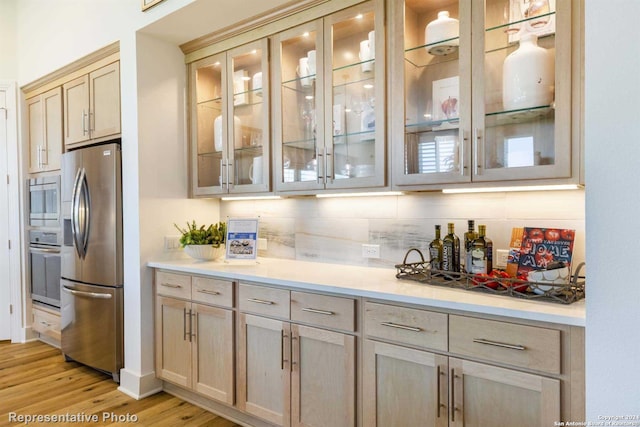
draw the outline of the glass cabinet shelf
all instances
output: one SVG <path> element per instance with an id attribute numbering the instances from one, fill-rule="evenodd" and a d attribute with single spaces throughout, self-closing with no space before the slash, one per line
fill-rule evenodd
<path id="1" fill-rule="evenodd" d="M 344 144 L 365 143 L 371 143 L 375 142 L 375 131 L 370 131 L 356 132 L 338 135 L 333 136 L 334 141 L 334 145 Z"/>
<path id="2" fill-rule="evenodd" d="M 554 112 L 554 106 L 549 105 L 525 109 L 504 111 L 499 111 L 486 114 L 486 118 L 485 125 L 487 128 L 514 124 L 522 124 L 537 121 L 542 119 L 553 118 Z"/>
<path id="3" fill-rule="evenodd" d="M 292 141 L 286 141 L 282 143 L 285 147 L 305 149 L 306 150 L 315 150 L 316 142 L 316 138 L 311 138 L 313 139 L 308 139 Z"/>
<path id="4" fill-rule="evenodd" d="M 222 152 L 220 151 L 214 151 L 210 152 L 202 152 L 198 153 L 198 156 L 201 157 L 216 157 L 221 158 L 222 154 Z"/>
<path id="5" fill-rule="evenodd" d="M 199 106 L 211 106 L 210 108 L 218 109 L 219 111 L 220 107 L 219 106 L 222 102 L 222 98 L 220 97 L 215 97 L 217 98 L 209 99 L 197 102 L 198 107 Z M 213 105 L 218 105 L 218 107 L 213 107 Z"/>
<path id="6" fill-rule="evenodd" d="M 516 20 L 512 22 L 503 23 L 499 25 L 487 27 L 485 31 L 488 32 L 496 30 L 501 30 L 506 32 L 510 26 L 516 25 L 520 25 L 525 24 L 534 20 L 539 20 L 549 16 L 549 19 L 556 14 L 556 11 L 552 11 L 547 13 L 538 15 L 532 17 L 519 20 Z"/>
<path id="7" fill-rule="evenodd" d="M 459 129 L 459 117 L 454 119 L 450 119 L 431 121 L 424 121 L 424 122 L 405 124 L 405 133 L 410 134 L 415 133 L 430 132 L 434 132 L 455 129 Z"/>

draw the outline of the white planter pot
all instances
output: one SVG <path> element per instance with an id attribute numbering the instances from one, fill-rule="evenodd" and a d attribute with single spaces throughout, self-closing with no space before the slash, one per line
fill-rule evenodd
<path id="1" fill-rule="evenodd" d="M 223 244 L 217 248 L 210 245 L 186 245 L 184 248 L 185 252 L 191 257 L 195 259 L 203 261 L 214 260 L 219 258 L 225 255 L 225 245 Z"/>
<path id="2" fill-rule="evenodd" d="M 548 105 L 552 104 L 554 97 L 554 83 L 555 71 L 554 56 L 547 50 L 537 45 L 537 35 L 525 33 L 521 36 L 519 48 L 507 56 L 503 64 L 503 104 L 504 110 L 513 110 L 530 108 Z"/>

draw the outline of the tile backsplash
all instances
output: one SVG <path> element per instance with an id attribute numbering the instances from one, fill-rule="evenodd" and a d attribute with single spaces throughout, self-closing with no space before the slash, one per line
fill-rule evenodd
<path id="1" fill-rule="evenodd" d="M 456 234 L 461 238 L 467 227 L 467 219 L 474 219 L 477 224 L 486 224 L 488 237 L 492 239 L 495 249 L 507 249 L 512 227 L 547 227 L 575 229 L 574 264 L 585 260 L 585 209 L 584 190 L 517 193 L 452 194 L 430 193 L 397 196 L 338 198 L 319 199 L 312 197 L 269 200 L 226 201 L 220 204 L 220 218 L 260 217 L 260 237 L 268 239 L 268 247 L 259 256 L 389 268 L 402 261 L 408 249 L 415 247 L 426 253 L 429 242 L 434 238 L 434 225 L 441 224 L 445 235 L 447 222 L 455 223 Z M 362 257 L 362 245 L 366 243 L 380 245 L 380 259 L 366 259 Z"/>

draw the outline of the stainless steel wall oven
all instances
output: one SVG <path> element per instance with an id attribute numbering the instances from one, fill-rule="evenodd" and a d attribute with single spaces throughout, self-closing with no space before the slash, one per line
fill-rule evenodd
<path id="1" fill-rule="evenodd" d="M 59 231 L 29 230 L 29 248 L 31 288 L 31 292 L 32 300 L 59 308 L 60 304 L 61 255 L 61 237 Z"/>
<path id="2" fill-rule="evenodd" d="M 29 194 L 29 225 L 33 227 L 55 227 L 59 228 L 61 225 L 61 195 L 60 186 L 61 180 L 60 175 L 43 177 L 33 178 L 27 180 Z"/>

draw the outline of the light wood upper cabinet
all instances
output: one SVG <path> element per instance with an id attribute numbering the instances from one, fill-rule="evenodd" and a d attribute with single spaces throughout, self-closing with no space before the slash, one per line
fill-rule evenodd
<path id="1" fill-rule="evenodd" d="M 269 59 L 268 39 L 265 38 L 203 59 L 190 64 L 191 128 L 191 150 L 192 192 L 194 196 L 268 192 L 271 188 L 271 155 L 269 69 Z"/>
<path id="2" fill-rule="evenodd" d="M 386 184 L 385 121 L 385 52 L 384 11 L 383 2 L 377 0 L 365 2 L 278 34 L 274 36 L 275 76 L 274 94 L 276 189 L 283 191 L 294 191 L 373 187 L 380 187 Z"/>
<path id="3" fill-rule="evenodd" d="M 118 136 L 121 131 L 120 108 L 120 83 L 119 62 L 115 62 L 63 84 L 64 100 L 64 137 L 65 147 L 73 147 Z"/>
<path id="4" fill-rule="evenodd" d="M 579 120 L 580 112 L 575 100 L 579 93 L 579 70 L 572 68 L 580 50 L 579 42 L 573 40 L 574 2 L 549 0 L 546 10 L 522 10 L 518 1 L 492 0 L 484 2 L 417 0 L 393 1 L 391 16 L 393 32 L 390 43 L 392 110 L 391 114 L 393 147 L 393 185 L 399 189 L 418 189 L 441 188 L 447 184 L 505 182 L 523 183 L 531 180 L 561 183 L 579 183 L 579 135 L 572 133 L 572 120 Z M 459 23 L 459 30 L 443 34 L 439 12 L 446 12 Z M 532 35 L 537 36 L 538 51 L 530 55 L 525 40 Z M 530 61 L 529 65 L 512 65 L 521 60 Z M 427 31 L 427 26 L 434 28 L 440 25 L 440 29 Z M 530 85 L 527 80 L 532 76 L 536 78 Z"/>
<path id="5" fill-rule="evenodd" d="M 60 169 L 60 162 L 62 151 L 62 90 L 59 86 L 38 96 L 26 100 L 27 109 L 29 160 L 29 173 L 36 173 Z"/>

